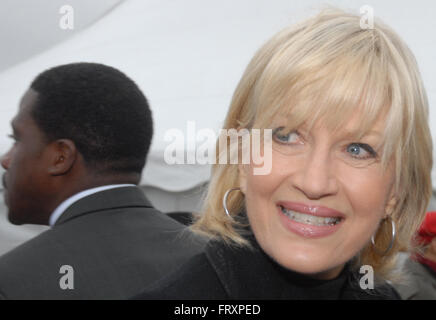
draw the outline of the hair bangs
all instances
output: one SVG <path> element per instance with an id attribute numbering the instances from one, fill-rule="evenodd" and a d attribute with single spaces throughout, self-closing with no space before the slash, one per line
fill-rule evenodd
<path id="1" fill-rule="evenodd" d="M 266 68 L 262 77 L 267 80 L 263 81 L 255 99 L 257 105 L 254 126 L 258 128 L 273 128 L 281 126 L 289 130 L 293 130 L 304 124 L 310 128 L 316 123 L 325 125 L 329 130 L 337 131 L 344 127 L 353 116 L 359 115 L 358 127 L 354 129 L 355 138 L 360 139 L 368 132 L 379 117 L 385 117 L 388 113 L 391 103 L 391 92 L 389 84 L 389 69 L 385 66 L 376 49 L 360 47 L 360 51 L 337 52 L 339 56 L 320 58 L 314 59 L 310 56 L 306 57 L 304 62 L 297 63 L 300 67 L 293 69 L 279 63 L 286 61 L 282 59 L 272 60 L 273 65 Z M 381 144 L 385 144 L 386 136 L 390 134 L 384 131 Z"/>

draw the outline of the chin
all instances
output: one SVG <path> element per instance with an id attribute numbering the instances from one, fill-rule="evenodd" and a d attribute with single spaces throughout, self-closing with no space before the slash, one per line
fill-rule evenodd
<path id="1" fill-rule="evenodd" d="M 331 257 L 325 256 L 321 252 L 317 253 L 312 250 L 307 250 L 307 248 L 289 248 L 286 250 L 284 249 L 277 252 L 273 252 L 272 257 L 278 264 L 285 268 L 285 269 L 317 278 L 324 279 L 331 279 L 336 277 L 340 272 L 342 270 L 345 263 L 340 263 L 337 261 L 332 261 Z"/>
<path id="2" fill-rule="evenodd" d="M 284 267 L 289 270 L 299 273 L 304 274 L 310 277 L 327 280 L 337 277 L 343 268 L 343 265 L 337 266 L 328 266 L 322 263 L 318 264 L 315 262 L 307 262 L 293 261 L 285 265 L 281 264 Z"/>
<path id="3" fill-rule="evenodd" d="M 20 214 L 21 210 L 19 212 L 9 209 L 8 214 L 7 216 L 10 223 L 14 225 L 32 224 L 34 223 L 27 218 L 26 220 L 26 216 L 22 214 Z"/>
<path id="4" fill-rule="evenodd" d="M 8 219 L 11 224 L 16 225 L 22 225 L 25 223 L 23 222 L 19 219 L 18 219 L 13 215 L 9 213 L 8 215 Z"/>

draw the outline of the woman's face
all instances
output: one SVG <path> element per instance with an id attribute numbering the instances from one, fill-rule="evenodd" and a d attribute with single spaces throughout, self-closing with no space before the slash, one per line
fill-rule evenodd
<path id="1" fill-rule="evenodd" d="M 393 188 L 394 176 L 391 164 L 387 170 L 383 170 L 380 159 L 380 147 L 384 123 L 382 117 L 377 121 L 367 134 L 357 141 L 353 137 L 359 125 L 359 117 L 355 116 L 336 132 L 330 132 L 321 122 L 314 125 L 309 132 L 304 125 L 294 131 L 287 132 L 279 125 L 273 131 L 272 154 L 272 169 L 269 175 L 253 175 L 254 164 L 240 166 L 240 181 L 241 191 L 245 194 L 247 214 L 253 231 L 258 242 L 265 252 L 283 267 L 321 279 L 330 279 L 337 276 L 345 264 L 365 246 L 376 231 L 379 223 L 394 205 Z"/>

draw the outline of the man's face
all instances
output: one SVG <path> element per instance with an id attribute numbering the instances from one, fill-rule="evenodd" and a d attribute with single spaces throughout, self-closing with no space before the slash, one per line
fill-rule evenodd
<path id="1" fill-rule="evenodd" d="M 8 152 L 1 158 L 1 165 L 6 171 L 3 177 L 4 195 L 4 199 L 8 209 L 8 218 L 11 223 L 16 224 L 24 224 L 28 223 L 37 224 L 46 224 L 47 214 L 48 214 L 44 208 L 48 205 L 49 187 L 47 165 L 49 158 L 49 154 L 45 137 L 43 133 L 32 118 L 31 111 L 37 100 L 38 93 L 30 88 L 24 95 L 21 101 L 18 114 L 13 119 L 11 123 L 13 132 L 10 137 L 14 139 L 14 143 Z"/>

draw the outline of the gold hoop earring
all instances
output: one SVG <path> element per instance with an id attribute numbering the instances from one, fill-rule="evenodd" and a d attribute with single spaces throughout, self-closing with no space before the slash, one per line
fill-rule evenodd
<path id="1" fill-rule="evenodd" d="M 374 235 L 371 236 L 371 241 L 373 248 L 374 246 L 375 251 L 381 255 L 386 255 L 392 248 L 395 240 L 396 234 L 396 228 L 394 220 L 389 216 L 385 219 L 388 219 L 388 217 L 391 221 L 391 229 L 392 231 L 391 240 L 386 250 L 384 251 L 380 251 L 375 245 Z"/>
<path id="2" fill-rule="evenodd" d="M 239 187 L 235 188 L 232 188 L 226 191 L 224 195 L 222 204 L 226 214 L 230 219 L 233 219 L 227 207 L 227 199 L 230 193 L 237 190 L 241 190 L 240 189 Z"/>

